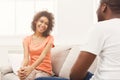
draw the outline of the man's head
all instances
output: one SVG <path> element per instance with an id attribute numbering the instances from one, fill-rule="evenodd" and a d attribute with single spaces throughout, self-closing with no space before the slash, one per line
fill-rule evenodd
<path id="1" fill-rule="evenodd" d="M 107 20 L 112 18 L 116 18 L 120 17 L 120 0 L 100 0 L 100 5 L 97 11 L 98 21 L 100 21 Z"/>

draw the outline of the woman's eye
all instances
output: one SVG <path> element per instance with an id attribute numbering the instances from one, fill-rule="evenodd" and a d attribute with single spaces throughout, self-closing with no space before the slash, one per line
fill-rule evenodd
<path id="1" fill-rule="evenodd" d="M 39 20 L 40 23 L 43 23 L 48 26 L 48 22 L 46 22 L 43 20 Z"/>
<path id="2" fill-rule="evenodd" d="M 44 23 L 47 25 L 48 25 L 48 23 Z"/>

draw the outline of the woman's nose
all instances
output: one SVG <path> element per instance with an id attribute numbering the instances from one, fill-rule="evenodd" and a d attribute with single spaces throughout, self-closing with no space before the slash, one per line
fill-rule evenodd
<path id="1" fill-rule="evenodd" d="M 45 25 L 45 23 L 42 23 L 41 26 L 44 27 Z"/>

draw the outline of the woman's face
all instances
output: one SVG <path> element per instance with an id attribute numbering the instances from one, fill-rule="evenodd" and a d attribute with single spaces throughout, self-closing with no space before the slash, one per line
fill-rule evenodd
<path id="1" fill-rule="evenodd" d="M 36 23 L 36 32 L 41 33 L 41 34 L 47 30 L 49 22 L 48 18 L 44 16 L 40 17 Z"/>

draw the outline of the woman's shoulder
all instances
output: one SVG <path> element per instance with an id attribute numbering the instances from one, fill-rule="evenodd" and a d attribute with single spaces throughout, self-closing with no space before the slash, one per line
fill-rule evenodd
<path id="1" fill-rule="evenodd" d="M 29 36 L 25 36 L 24 39 L 25 41 L 29 41 L 32 37 L 32 35 L 27 35 Z"/>
<path id="2" fill-rule="evenodd" d="M 47 41 L 51 43 L 52 43 L 52 47 L 54 47 L 54 39 L 52 35 L 50 35 L 47 37 Z"/>
<path id="3" fill-rule="evenodd" d="M 51 35 L 47 36 L 48 39 L 53 39 L 55 38 Z"/>

